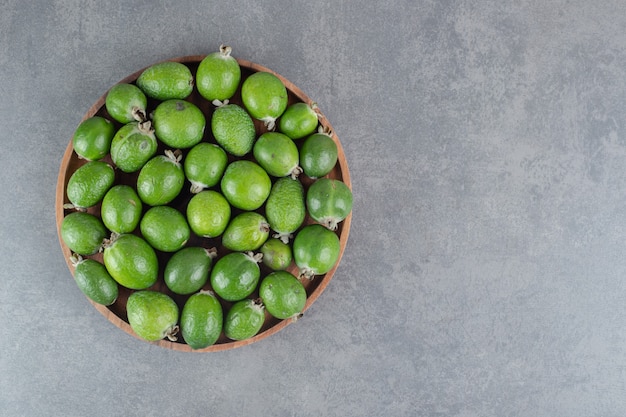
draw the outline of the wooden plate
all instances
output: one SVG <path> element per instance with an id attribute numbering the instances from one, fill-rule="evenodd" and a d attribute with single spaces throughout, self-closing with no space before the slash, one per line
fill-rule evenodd
<path id="1" fill-rule="evenodd" d="M 74 171 L 85 163 L 73 150 L 71 138 L 61 162 L 56 191 L 56 223 L 63 255 L 72 274 L 75 270 L 70 261 L 72 253 L 60 237 L 60 228 L 63 218 L 72 211 L 63 208 L 68 201 L 66 191 L 67 183 Z M 233 341 L 225 337 L 223 333 L 215 344 L 204 349 L 192 350 L 179 335 L 178 341 L 174 342 L 165 339 L 155 342 L 149 342 L 163 347 L 180 351 L 201 352 L 226 350 L 250 344 L 269 337 L 294 321 L 290 320 L 279 320 L 272 317 L 266 312 L 266 323 L 255 337 L 241 341 Z M 339 226 L 336 232 L 340 240 L 341 249 L 339 259 L 334 268 L 324 275 L 316 276 L 313 280 L 301 279 L 307 293 L 306 311 L 317 299 L 329 284 L 343 255 L 348 238 L 352 214 L 350 214 Z M 104 306 L 90 301 L 96 309 L 115 325 L 130 334 L 138 338 L 129 325 L 126 314 L 126 303 L 129 296 L 133 291 L 120 286 L 119 297 L 112 306 Z M 253 73 L 262 71 L 272 73 L 282 80 L 288 90 L 289 104 L 297 102 L 313 103 L 310 99 L 297 87 L 282 76 L 263 66 L 238 58 L 242 73 L 241 85 L 244 79 Z M 338 147 L 338 162 L 327 177 L 341 180 L 351 188 L 351 182 L 347 162 L 340 142 L 327 118 L 320 112 L 320 125 L 331 131 L 331 136 Z M 159 258 L 160 275 L 156 283 L 148 289 L 164 292 L 177 302 L 181 311 L 184 304 L 188 297 L 174 294 L 168 289 L 163 280 L 162 271 L 171 254 L 156 251 Z M 187 100 L 195 104 L 205 113 L 207 124 L 203 141 L 215 143 L 210 130 L 210 118 L 215 107 L 202 97 L 195 88 Z M 221 240 L 198 237 L 192 233 L 187 246 L 217 247 L 218 257 L 230 252 L 221 245 Z M 113 121 L 107 112 L 105 106 L 106 93 L 87 111 L 82 120 L 97 115 Z M 192 196 L 188 189 L 190 185 L 187 180 L 180 196 L 169 204 L 185 213 L 187 203 Z M 205 55 L 196 55 L 176 58 L 169 60 L 183 63 L 188 66 L 194 76 L 198 65 Z M 135 187 L 138 173 L 126 174 L 116 169 L 116 184 L 127 184 Z M 120 83 L 134 83 L 145 68 L 125 77 Z M 301 173 L 300 179 L 306 191 L 313 181 Z M 265 132 L 266 128 L 261 122 L 255 121 L 257 136 Z M 100 218 L 100 204 L 86 210 Z M 230 102 L 242 105 L 239 89 Z M 159 102 L 148 100 L 148 113 L 154 109 Z M 287 270 L 297 276 L 298 268 L 293 263 Z M 261 264 L 261 279 L 271 271 Z M 221 300 L 225 316 L 231 303 Z M 87 257 L 102 262 L 102 253 Z M 162 154 L 165 148 L 160 142 L 157 154 Z M 109 155 L 102 160 L 114 166 Z M 307 214 L 305 225 L 314 222 Z M 232 217 L 241 212 L 233 208 Z M 209 281 L 203 289 L 210 289 Z M 122 125 L 114 121 L 117 129 Z M 300 146 L 303 140 L 299 140 L 295 142 Z M 258 292 L 253 294 L 250 298 L 257 297 Z M 253 158 L 250 153 L 247 159 Z"/>

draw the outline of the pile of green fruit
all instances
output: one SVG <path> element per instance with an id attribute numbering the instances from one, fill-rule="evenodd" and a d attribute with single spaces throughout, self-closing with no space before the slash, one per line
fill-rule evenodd
<path id="1" fill-rule="evenodd" d="M 67 180 L 60 234 L 63 243 L 70 249 L 76 284 L 91 301 L 107 306 L 124 301 L 127 321 L 136 335 L 151 342 L 166 338 L 188 344 L 193 349 L 203 349 L 222 340 L 240 341 L 256 336 L 270 317 L 279 320 L 299 318 L 308 298 L 304 283 L 331 270 L 338 261 L 341 251 L 337 228 L 352 210 L 352 191 L 343 181 L 328 177 L 338 163 L 338 148 L 329 131 L 322 128 L 321 115 L 315 105 L 289 99 L 289 92 L 279 77 L 265 70 L 245 74 L 228 47 L 222 46 L 219 51 L 205 56 L 196 66 L 170 60 L 152 65 L 131 82 L 119 83 L 108 91 L 103 109 L 79 124 L 72 139 L 73 150 L 80 162 Z M 129 294 L 126 300 L 117 299 L 122 289 Z"/>

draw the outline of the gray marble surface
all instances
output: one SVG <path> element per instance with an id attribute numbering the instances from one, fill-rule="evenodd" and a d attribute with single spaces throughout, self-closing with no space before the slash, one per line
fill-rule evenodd
<path id="1" fill-rule="evenodd" d="M 4 191 L 0 206 L 0 316 L 4 333 L 0 343 L 0 414 L 10 416 L 147 416 L 178 415 L 535 417 L 626 416 L 626 4 L 622 1 L 401 1 L 384 2 L 239 0 L 222 3 L 193 0 L 124 2 L 3 0 L 0 4 L 0 181 Z M 55 186 L 61 157 L 74 130 L 88 108 L 115 82 L 144 66 L 170 57 L 213 52 L 222 42 L 231 45 L 235 56 L 265 65 L 285 76 L 317 101 L 334 126 L 348 158 L 355 197 L 350 241 L 333 281 L 302 320 L 260 343 L 229 351 L 204 354 L 174 352 L 136 340 L 111 324 L 87 302 L 73 281 L 59 248 L 54 215 Z"/>

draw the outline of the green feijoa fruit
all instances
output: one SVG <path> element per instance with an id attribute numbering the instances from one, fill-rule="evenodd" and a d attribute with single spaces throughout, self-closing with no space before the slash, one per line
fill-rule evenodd
<path id="1" fill-rule="evenodd" d="M 72 264 L 75 268 L 74 273 L 74 278 L 79 289 L 93 302 L 107 306 L 112 304 L 116 301 L 119 291 L 117 282 L 112 278 L 102 263 L 92 259 L 84 259 L 78 255 L 74 254 L 71 259 Z"/>
<path id="2" fill-rule="evenodd" d="M 168 61 L 155 64 L 146 69 L 141 73 L 136 82 L 137 86 L 148 96 L 163 101 L 173 99 L 184 99 L 190 95 L 193 89 L 193 76 L 189 68 L 185 65 L 181 63 Z"/>
<path id="3" fill-rule="evenodd" d="M 297 230 L 303 223 L 306 215 L 306 211 L 304 191 L 303 187 L 299 180 L 288 177 L 284 177 L 276 181 L 272 187 L 270 194 L 265 205 L 265 214 L 271 229 L 277 233 L 273 236 L 280 238 L 284 243 L 288 243 L 291 234 Z"/>
<path id="4" fill-rule="evenodd" d="M 156 137 L 169 147 L 180 149 L 185 149 L 190 148 L 199 143 L 203 137 L 206 124 L 206 120 L 204 115 L 200 109 L 194 104 L 190 102 L 182 100 L 172 99 L 160 103 L 153 112 L 153 120 Z"/>
<path id="5" fill-rule="evenodd" d="M 268 267 L 273 270 L 284 270 L 288 268 L 292 261 L 292 251 L 290 246 L 277 238 L 270 238 L 261 246 L 260 251 L 263 255 L 262 262 Z"/>
<path id="6" fill-rule="evenodd" d="M 210 279 L 211 287 L 219 297 L 227 301 L 239 301 L 249 296 L 256 289 L 260 276 L 260 269 L 258 265 L 260 257 L 251 253 L 233 252 L 224 256 L 217 261 L 212 269 Z"/>
<path id="7" fill-rule="evenodd" d="M 177 338 L 178 328 L 179 308 L 173 299 L 164 293 L 150 290 L 135 291 L 129 296 L 126 307 L 127 315 L 130 326 L 137 336 L 147 341 L 157 341 L 166 337 L 174 342 Z"/>
<path id="8" fill-rule="evenodd" d="M 328 174 L 336 165 L 338 157 L 338 152 L 337 145 L 329 135 L 322 133 L 316 133 L 306 138 L 300 150 L 300 166 L 305 174 L 311 178 L 319 178 Z"/>
<path id="9" fill-rule="evenodd" d="M 112 118 L 121 123 L 126 124 L 135 121 L 142 122 L 146 120 L 146 115 L 147 99 L 142 90 L 133 84 L 123 83 L 119 83 L 112 87 L 107 94 L 105 101 L 105 106 L 107 111 Z"/>
<path id="10" fill-rule="evenodd" d="M 320 224 L 312 224 L 305 227 L 299 231 L 294 240 L 292 249 L 295 262 L 300 271 L 300 276 L 311 279 L 316 275 L 324 274 L 331 270 L 335 265 L 339 257 L 340 251 L 340 244 L 339 239 L 336 234 Z"/>
<path id="11" fill-rule="evenodd" d="M 72 142 L 74 150 L 79 157 L 90 161 L 94 161 L 102 159 L 109 153 L 112 140 L 115 134 L 115 126 L 111 121 L 99 116 L 93 116 L 81 122 L 74 133 Z"/>
<path id="12" fill-rule="evenodd" d="M 279 120 L 279 130 L 294 140 L 303 138 L 313 133 L 317 129 L 318 123 L 318 113 L 314 110 L 318 107 L 314 104 L 310 104 L 299 102 L 289 106 L 282 115 Z"/>
<path id="13" fill-rule="evenodd" d="M 122 171 L 126 173 L 136 172 L 156 153 L 158 144 L 150 121 L 144 122 L 132 122 L 121 127 L 116 133 L 112 141 L 110 150 L 111 158 L 115 165 Z"/>
<path id="14" fill-rule="evenodd" d="M 186 247 L 175 253 L 168 261 L 164 270 L 164 280 L 168 288 L 173 292 L 177 294 L 185 295 L 193 293 L 201 289 L 208 280 L 213 261 L 216 256 L 216 249 L 207 249 L 200 247 Z"/>
<path id="15" fill-rule="evenodd" d="M 248 339 L 256 335 L 263 326 L 265 319 L 264 307 L 260 300 L 245 299 L 234 303 L 228 311 L 224 320 L 224 325 L 223 325 L 225 336 L 232 340 L 243 340 Z"/>
<path id="16" fill-rule="evenodd" d="M 225 149 L 229 153 L 236 156 L 244 156 L 252 150 L 256 134 L 254 123 L 249 114 L 241 107 L 235 104 L 226 104 L 216 108 L 211 119 L 211 127 L 213 135 L 217 143 Z"/>
<path id="17" fill-rule="evenodd" d="M 74 252 L 81 255 L 91 255 L 97 252 L 102 246 L 108 232 L 100 219 L 94 215 L 84 212 L 73 212 L 65 216 L 61 224 L 60 232 L 63 242 Z"/>
<path id="18" fill-rule="evenodd" d="M 269 237 L 269 225 L 266 219 L 261 214 L 254 212 L 244 212 L 239 214 L 231 220 L 224 232 L 222 238 L 222 242 L 223 246 L 230 250 L 237 251 L 250 251 L 258 249 Z"/>
<path id="19" fill-rule="evenodd" d="M 120 184 L 114 186 L 107 192 L 102 201 L 101 210 L 101 218 L 105 226 L 111 231 L 120 234 L 129 233 L 135 230 L 138 225 L 142 215 L 142 210 L 143 206 L 141 200 L 133 188 L 127 185 Z"/>
<path id="20" fill-rule="evenodd" d="M 239 85 L 241 77 L 241 71 L 240 66 L 236 59 L 231 56 L 232 49 L 228 46 L 221 45 L 219 51 L 207 55 L 199 64 L 196 74 L 196 86 L 201 96 L 211 102 L 218 100 L 222 102 L 227 99 L 230 99 L 235 93 Z"/>
<path id="21" fill-rule="evenodd" d="M 146 240 L 153 248 L 163 252 L 175 252 L 181 249 L 187 242 L 190 236 L 190 229 L 184 215 L 175 208 L 168 206 L 156 206 L 149 209 L 143 216 L 140 222 L 140 227 L 141 233 Z"/>
<path id="22" fill-rule="evenodd" d="M 104 264 L 111 276 L 121 285 L 130 289 L 144 289 L 150 287 L 156 282 L 158 275 L 158 261 L 157 256 L 153 248 L 141 237 L 131 234 L 113 234 L 109 242 L 105 243 L 103 256 Z"/>
<path id="23" fill-rule="evenodd" d="M 142 201 L 147 204 L 153 206 L 164 205 L 169 203 L 179 195 L 183 187 L 185 179 L 183 168 L 180 162 L 182 156 L 166 149 L 165 155 L 158 155 L 149 160 L 140 170 L 137 180 L 137 188 L 138 194 Z"/>
<path id="24" fill-rule="evenodd" d="M 280 79 L 276 76 L 268 72 L 256 72 L 248 77 L 242 84 L 241 95 L 244 106 L 253 118 L 263 121 L 270 131 L 274 129 L 276 119 L 282 115 L 286 108 L 288 103 L 288 96 L 286 88 Z"/>
<path id="25" fill-rule="evenodd" d="M 260 136 L 253 146 L 253 154 L 258 163 L 271 175 L 275 177 L 284 177 L 289 175 L 293 177 L 297 177 L 301 171 L 299 165 L 299 155 L 297 147 L 291 138 L 281 133 L 277 132 L 266 132 Z"/>
<path id="26" fill-rule="evenodd" d="M 191 184 L 190 193 L 197 193 L 207 188 L 213 187 L 218 184 L 225 170 L 228 163 L 228 157 L 226 153 L 220 146 L 202 141 L 190 149 L 185 158 L 183 165 L 185 175 Z"/>
<path id="27" fill-rule="evenodd" d="M 315 221 L 320 223 L 331 230 L 336 230 L 338 223 L 344 220 L 352 210 L 353 198 L 350 188 L 344 182 L 334 179 L 322 178 L 315 181 L 309 188 L 307 192 L 306 201 L 308 213 Z"/>
<path id="28" fill-rule="evenodd" d="M 194 195 L 189 201 L 186 212 L 189 225 L 192 231 L 198 236 L 212 238 L 222 235 L 230 220 L 231 212 L 231 208 L 228 202 L 221 193 L 211 190 L 206 190 Z"/>
<path id="29" fill-rule="evenodd" d="M 202 349 L 214 344 L 218 339 L 221 333 L 223 324 L 223 311 L 219 300 L 210 292 L 201 291 L 189 297 L 184 306 L 181 314 L 180 329 L 184 341 L 193 349 Z"/>
<path id="30" fill-rule="evenodd" d="M 270 193 L 272 184 L 269 176 L 263 168 L 254 162 L 246 160 L 237 160 L 228 165 L 221 180 L 221 189 L 223 194 L 232 206 L 240 209 L 249 211 L 257 209 L 263 205 Z"/>
<path id="31" fill-rule="evenodd" d="M 67 197 L 73 206 L 78 209 L 92 207 L 101 201 L 106 193 L 114 183 L 115 177 L 115 173 L 112 167 L 107 163 L 100 161 L 90 161 L 76 170 L 71 176 L 68 182 L 66 189 Z"/>
<path id="32" fill-rule="evenodd" d="M 259 290 L 259 295 L 267 311 L 274 317 L 280 319 L 297 318 L 301 315 L 306 303 L 306 291 L 303 285 L 298 279 L 288 272 L 284 271 L 274 271 L 265 277 L 261 282 Z"/>

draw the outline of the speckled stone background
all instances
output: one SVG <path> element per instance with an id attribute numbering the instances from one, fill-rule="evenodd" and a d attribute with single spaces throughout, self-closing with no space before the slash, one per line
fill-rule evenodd
<path id="1" fill-rule="evenodd" d="M 0 207 L 0 320 L 0 414 L 8 416 L 232 416 L 624 417 L 626 410 L 626 3 L 621 0 L 494 1 L 396 0 L 385 2 L 250 0 L 215 1 L 4 1 L 0 2 L 0 182 L 3 192 Z M 83 114 L 115 82 L 144 66 L 170 57 L 213 52 L 222 42 L 233 46 L 233 55 L 265 65 L 282 74 L 317 101 L 336 129 L 349 162 L 355 195 L 351 236 L 345 255 L 331 284 L 302 320 L 260 343 L 227 352 L 196 354 L 174 352 L 144 343 L 119 330 L 93 309 L 75 285 L 59 248 L 54 215 L 55 182 L 62 154 Z"/>

